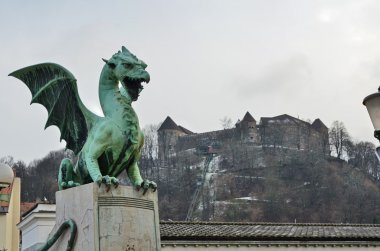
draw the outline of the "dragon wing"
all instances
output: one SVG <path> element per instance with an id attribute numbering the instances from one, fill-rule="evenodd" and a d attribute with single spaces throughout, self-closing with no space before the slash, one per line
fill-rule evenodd
<path id="1" fill-rule="evenodd" d="M 81 150 L 88 136 L 88 132 L 97 120 L 101 118 L 90 111 L 86 108 L 80 99 L 77 88 L 76 80 L 72 74 L 62 66 L 51 63 L 44 63 L 23 68 L 8 75 L 18 78 L 26 84 L 32 93 L 32 98 L 31 103 L 38 103 L 44 105 L 48 112 L 48 117 L 45 128 L 52 125 L 56 125 L 62 134 L 60 140 L 64 139 L 66 142 L 66 148 L 71 149 L 76 155 Z"/>

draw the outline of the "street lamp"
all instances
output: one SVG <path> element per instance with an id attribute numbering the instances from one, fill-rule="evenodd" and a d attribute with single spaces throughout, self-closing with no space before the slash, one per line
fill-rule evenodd
<path id="1" fill-rule="evenodd" d="M 378 92 L 370 95 L 364 98 L 363 103 L 366 107 L 375 130 L 374 135 L 374 137 L 378 139 L 380 142 L 380 88 L 379 86 Z"/>
<path id="2" fill-rule="evenodd" d="M 378 139 L 380 142 L 380 86 L 377 93 L 375 93 L 371 94 L 364 98 L 363 103 L 366 107 L 373 125 L 375 130 L 374 133 L 374 137 Z M 376 155 L 380 163 L 380 147 L 379 145 L 376 149 Z"/>
<path id="3" fill-rule="evenodd" d="M 14 175 L 12 168 L 8 165 L 6 164 L 0 163 L 0 190 L 8 187 L 13 183 Z M 0 194 L 0 201 L 9 201 L 10 197 L 10 194 Z"/>

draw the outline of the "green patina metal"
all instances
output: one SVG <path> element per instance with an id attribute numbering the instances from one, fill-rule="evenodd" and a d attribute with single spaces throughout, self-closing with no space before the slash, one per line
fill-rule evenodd
<path id="1" fill-rule="evenodd" d="M 64 221 L 54 235 L 51 236 L 44 245 L 39 248 L 38 251 L 45 251 L 49 250 L 58 239 L 65 231 L 65 230 L 69 228 L 70 230 L 70 235 L 67 246 L 66 251 L 70 251 L 73 249 L 74 245 L 75 238 L 77 231 L 77 227 L 75 222 L 71 219 Z"/>
<path id="2" fill-rule="evenodd" d="M 142 188 L 145 192 L 149 189 L 156 190 L 157 186 L 155 182 L 142 179 L 138 165 L 144 140 L 143 134 L 140 129 L 137 115 L 132 107 L 132 102 L 137 100 L 143 88 L 142 83 L 148 83 L 150 79 L 149 73 L 145 70 L 147 65 L 130 52 L 123 46 L 122 50 L 113 55 L 109 60 L 104 60 L 105 64 L 100 75 L 99 88 L 99 96 L 102 109 L 104 113 L 104 117 L 97 116 L 86 108 L 79 97 L 76 80 L 70 72 L 60 65 L 49 63 L 35 65 L 20 69 L 10 74 L 24 82 L 32 93 L 32 103 L 38 103 L 44 105 L 48 111 L 48 117 L 46 126 L 55 125 L 60 129 L 62 139 L 66 141 L 66 147 L 74 151 L 79 156 L 75 167 L 70 159 L 63 159 L 60 166 L 58 180 L 60 190 L 96 181 L 100 186 L 103 182 L 109 190 L 112 183 L 116 187 L 119 183 L 117 176 L 126 169 L 131 182 L 138 189 Z"/>

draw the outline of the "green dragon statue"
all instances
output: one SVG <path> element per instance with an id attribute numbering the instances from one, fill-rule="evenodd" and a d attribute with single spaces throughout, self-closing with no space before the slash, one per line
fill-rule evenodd
<path id="1" fill-rule="evenodd" d="M 138 189 L 142 188 L 145 192 L 149 189 L 156 190 L 157 186 L 155 182 L 142 179 L 138 165 L 144 140 L 144 136 L 140 129 L 137 115 L 132 107 L 132 102 L 137 100 L 143 88 L 142 83 L 150 81 L 149 73 L 145 70 L 147 66 L 144 62 L 131 53 L 123 45 L 122 50 L 113 55 L 109 60 L 104 60 L 105 64 L 100 75 L 99 88 L 99 96 L 102 109 L 104 113 L 104 117 L 97 116 L 86 108 L 79 97 L 76 80 L 72 74 L 62 66 L 51 63 L 46 63 L 30 66 L 16 71 L 8 75 L 18 78 L 26 84 L 32 93 L 32 103 L 41 103 L 48 111 L 48 118 L 45 128 L 51 125 L 56 125 L 60 130 L 62 139 L 66 141 L 66 147 L 79 156 L 75 168 L 70 159 L 63 159 L 60 166 L 58 180 L 60 190 L 96 181 L 100 186 L 103 182 L 109 190 L 112 185 L 119 186 L 118 175 L 125 169 L 131 182 Z"/>

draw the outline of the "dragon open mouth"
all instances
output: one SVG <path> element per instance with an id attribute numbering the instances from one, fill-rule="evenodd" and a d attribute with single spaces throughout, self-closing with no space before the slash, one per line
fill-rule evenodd
<path id="1" fill-rule="evenodd" d="M 128 93 L 131 97 L 133 101 L 136 101 L 138 98 L 140 93 L 144 88 L 142 85 L 143 82 L 148 82 L 144 79 L 125 77 L 123 80 L 123 84 Z"/>

